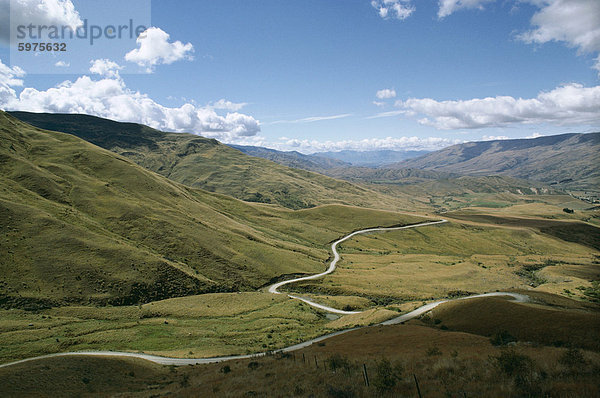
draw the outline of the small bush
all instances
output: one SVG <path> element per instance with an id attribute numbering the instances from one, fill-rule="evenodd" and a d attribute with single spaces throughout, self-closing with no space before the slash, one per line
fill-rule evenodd
<path id="1" fill-rule="evenodd" d="M 491 344 L 495 346 L 502 346 L 507 344 L 511 342 L 515 342 L 518 340 L 507 331 L 505 329 L 494 334 L 490 339 Z"/>
<path id="2" fill-rule="evenodd" d="M 558 361 L 561 364 L 569 368 L 573 369 L 580 366 L 585 365 L 586 362 L 580 350 L 576 348 L 570 348 L 562 354 Z"/>
<path id="3" fill-rule="evenodd" d="M 335 355 L 329 357 L 326 361 L 326 363 L 330 370 L 334 371 L 334 372 L 339 369 L 343 369 L 347 371 L 349 371 L 351 367 L 351 365 L 349 361 L 346 357 L 342 356 L 339 354 L 333 354 Z"/>
<path id="4" fill-rule="evenodd" d="M 437 356 L 442 355 L 442 353 L 440 349 L 436 346 L 432 346 L 426 351 L 426 355 L 429 356 Z"/>
<path id="5" fill-rule="evenodd" d="M 251 370 L 255 370 L 261 365 L 258 362 L 254 361 L 248 363 L 248 368 Z"/>
<path id="6" fill-rule="evenodd" d="M 401 380 L 402 374 L 404 370 L 402 365 L 399 363 L 392 365 L 390 361 L 385 358 L 376 363 L 375 373 L 372 384 L 380 393 L 391 391 L 396 385 L 399 380 Z"/>
<path id="7" fill-rule="evenodd" d="M 353 391 L 351 387 L 342 388 L 338 388 L 333 386 L 328 386 L 327 391 L 327 396 L 333 398 L 354 398 L 356 395 L 354 391 Z"/>
<path id="8" fill-rule="evenodd" d="M 533 364 L 533 360 L 529 357 L 525 355 L 520 354 L 513 350 L 503 350 L 501 354 L 496 357 L 492 357 L 493 362 L 496 367 L 503 373 L 509 376 L 513 376 L 527 372 L 531 368 Z"/>
<path id="9" fill-rule="evenodd" d="M 231 371 L 231 369 L 229 365 L 224 365 L 226 366 L 221 367 L 220 372 L 226 374 L 230 373 Z"/>

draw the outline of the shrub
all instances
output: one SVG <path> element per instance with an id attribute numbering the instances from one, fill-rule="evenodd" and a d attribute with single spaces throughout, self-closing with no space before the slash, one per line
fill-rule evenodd
<path id="1" fill-rule="evenodd" d="M 339 369 L 343 369 L 347 371 L 348 373 L 349 369 L 350 371 L 351 365 L 349 361 L 346 357 L 342 356 L 339 354 L 333 354 L 335 355 L 329 357 L 326 361 L 327 364 L 330 370 L 334 371 L 334 372 Z"/>
<path id="2" fill-rule="evenodd" d="M 399 363 L 397 363 L 393 366 L 390 361 L 385 358 L 376 363 L 375 373 L 372 384 L 380 393 L 391 391 L 395 386 L 402 376 L 403 370 L 403 366 Z"/>
<path id="3" fill-rule="evenodd" d="M 576 348 L 570 348 L 562 354 L 558 361 L 561 364 L 569 368 L 573 369 L 577 367 L 585 364 L 585 360 L 580 350 Z"/>
<path id="4" fill-rule="evenodd" d="M 435 356 L 442 355 L 442 353 L 440 349 L 436 346 L 433 346 L 429 348 L 426 353 L 427 356 Z"/>
<path id="5" fill-rule="evenodd" d="M 220 372 L 226 374 L 230 373 L 231 371 L 231 369 L 229 365 L 224 365 L 226 366 L 221 367 Z"/>
<path id="6" fill-rule="evenodd" d="M 495 346 L 502 346 L 508 344 L 508 343 L 517 341 L 518 340 L 507 331 L 505 329 L 494 334 L 490 339 L 491 344 Z"/>
<path id="7" fill-rule="evenodd" d="M 525 355 L 520 354 L 513 350 L 503 350 L 500 355 L 496 357 L 492 357 L 493 362 L 496 367 L 503 373 L 509 376 L 514 376 L 518 374 L 527 372 L 531 368 L 533 364 L 533 360 L 529 357 Z"/>

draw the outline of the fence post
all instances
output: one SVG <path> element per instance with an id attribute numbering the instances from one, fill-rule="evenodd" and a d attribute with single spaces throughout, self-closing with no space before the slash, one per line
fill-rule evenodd
<path id="1" fill-rule="evenodd" d="M 317 360 L 317 358 L 318 357 L 314 356 L 315 365 L 317 369 L 319 368 Z"/>
<path id="2" fill-rule="evenodd" d="M 366 364 L 363 363 L 363 373 L 365 384 L 368 388 L 370 384 L 367 371 Z"/>
<path id="3" fill-rule="evenodd" d="M 415 374 L 413 374 L 413 375 L 415 382 L 419 398 L 423 398 L 422 397 L 420 389 L 417 378 Z"/>

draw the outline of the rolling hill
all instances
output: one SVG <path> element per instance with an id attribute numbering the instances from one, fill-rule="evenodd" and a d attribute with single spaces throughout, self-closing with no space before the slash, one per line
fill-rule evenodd
<path id="1" fill-rule="evenodd" d="M 590 133 L 588 134 L 564 134 L 531 139 L 499 140 L 459 144 L 413 159 L 406 160 L 389 166 L 395 168 L 412 168 L 470 175 L 503 175 L 542 182 L 574 190 L 598 189 L 600 182 L 600 133 Z"/>
<path id="2" fill-rule="evenodd" d="M 72 134 L 101 147 L 124 156 L 141 166 L 182 184 L 232 196 L 246 201 L 278 204 L 291 209 L 308 208 L 323 204 L 342 204 L 383 208 L 395 210 L 405 208 L 411 197 L 391 197 L 363 187 L 304 170 L 291 168 L 260 158 L 245 155 L 239 151 L 217 141 L 190 134 L 162 132 L 139 124 L 117 122 L 86 115 L 66 114 L 41 114 L 12 111 L 12 115 L 25 122 L 40 128 Z"/>
<path id="3" fill-rule="evenodd" d="M 0 229 L 3 235 L 0 249 L 0 307 L 36 309 L 70 304 L 119 305 L 141 303 L 172 297 L 210 292 L 254 290 L 283 274 L 321 271 L 328 256 L 326 243 L 347 231 L 366 226 L 395 224 L 414 221 L 418 218 L 391 213 L 344 206 L 324 206 L 295 212 L 277 206 L 247 203 L 225 196 L 187 187 L 141 167 L 124 157 L 96 146 L 72 135 L 37 129 L 0 111 Z"/>

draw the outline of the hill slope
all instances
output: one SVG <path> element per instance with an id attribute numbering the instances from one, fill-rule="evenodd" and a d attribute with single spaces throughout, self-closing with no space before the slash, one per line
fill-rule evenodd
<path id="1" fill-rule="evenodd" d="M 572 189 L 597 189 L 600 182 L 600 133 L 588 134 L 565 134 L 532 139 L 500 140 L 459 144 L 416 158 L 397 163 L 392 167 L 399 168 L 413 168 L 473 175 L 489 175 L 498 174 L 556 184 Z"/>
<path id="2" fill-rule="evenodd" d="M 393 209 L 399 209 L 409 201 L 409 196 L 391 198 L 375 191 L 304 170 L 292 169 L 264 159 L 245 155 L 239 151 L 217 141 L 190 134 L 161 132 L 139 124 L 117 122 L 86 115 L 62 114 L 40 114 L 12 111 L 12 115 L 39 128 L 69 133 L 99 146 L 127 157 L 143 167 L 156 172 L 174 181 L 213 192 L 222 193 L 247 201 L 279 204 L 292 209 L 308 208 L 317 205 L 334 203 Z"/>
<path id="3" fill-rule="evenodd" d="M 219 291 L 253 290 L 284 274 L 321 271 L 328 256 L 326 243 L 344 233 L 364 226 L 393 224 L 414 221 L 418 219 L 393 213 L 340 206 L 327 206 L 296 212 L 274 206 L 245 203 L 232 198 L 187 187 L 147 170 L 120 156 L 68 134 L 39 130 L 0 111 L 0 230 L 3 236 L 0 245 L 0 308 L 38 308 L 72 303 L 87 304 L 126 304 L 146 302 L 169 297 Z"/>

